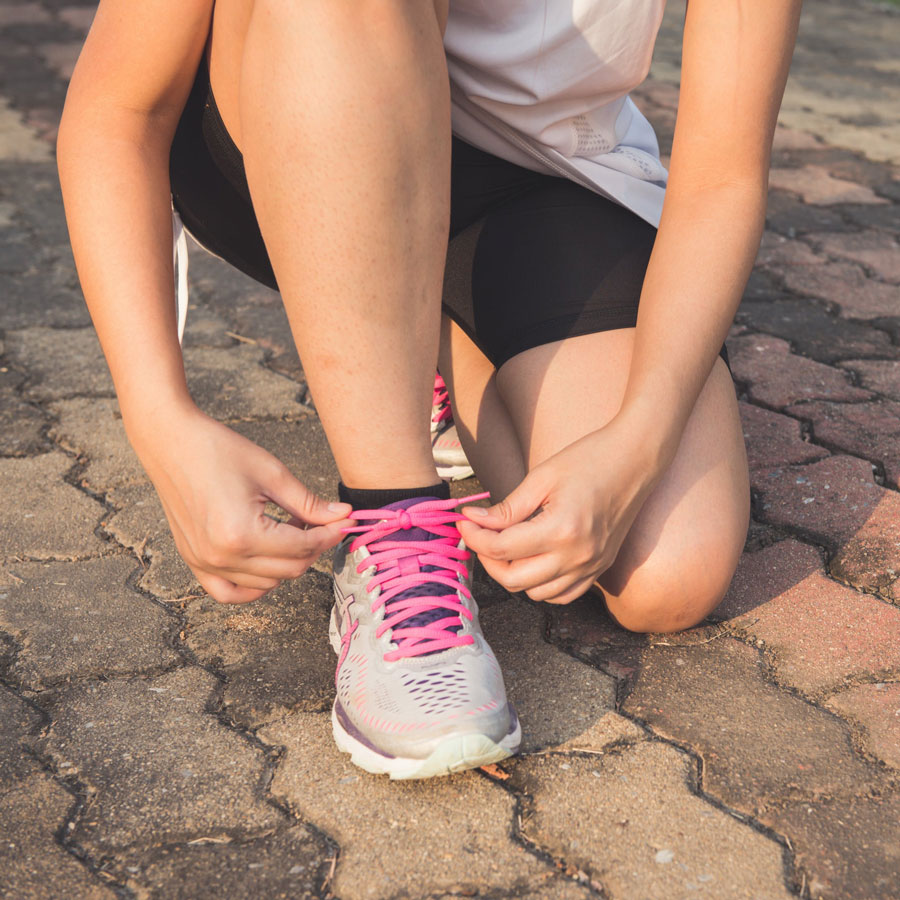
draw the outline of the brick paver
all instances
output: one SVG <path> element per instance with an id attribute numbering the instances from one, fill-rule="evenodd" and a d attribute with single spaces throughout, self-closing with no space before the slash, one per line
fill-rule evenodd
<path id="1" fill-rule="evenodd" d="M 250 607 L 222 607 L 204 595 L 176 551 L 158 500 L 125 436 L 109 376 L 75 278 L 52 153 L 67 76 L 96 9 L 92 0 L 0 0 L 0 667 L 0 894 L 22 900 L 53 898 L 432 898 L 454 896 L 571 900 L 593 897 L 680 900 L 685 896 L 883 900 L 900 897 L 900 188 L 900 93 L 896 63 L 900 18 L 893 6 L 822 0 L 804 9 L 795 61 L 775 139 L 765 236 L 729 342 L 750 462 L 754 504 L 748 545 L 726 600 L 708 622 L 682 635 L 634 635 L 617 628 L 595 595 L 558 608 L 510 597 L 476 567 L 485 631 L 496 650 L 524 727 L 523 756 L 495 769 L 412 785 L 369 777 L 336 751 L 329 731 L 334 659 L 327 637 L 330 591 L 327 561 Z M 195 249 L 191 259 L 191 307 L 184 345 L 189 385 L 200 406 L 279 457 L 317 492 L 333 498 L 337 475 L 278 296 Z M 681 3 L 671 0 L 649 78 L 635 93 L 669 154 L 678 98 Z"/>

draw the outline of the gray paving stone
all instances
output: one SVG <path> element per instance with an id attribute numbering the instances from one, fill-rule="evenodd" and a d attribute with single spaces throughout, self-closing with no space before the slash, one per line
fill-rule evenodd
<path id="1" fill-rule="evenodd" d="M 85 683 L 61 689 L 55 699 L 52 725 L 43 746 L 58 768 L 69 767 L 88 788 L 89 798 L 72 834 L 73 841 L 95 853 L 107 853 L 115 848 L 148 847 L 193 840 L 249 837 L 266 833 L 284 823 L 284 817 L 261 796 L 267 767 L 262 752 L 238 734 L 222 725 L 208 710 L 217 679 L 198 667 L 182 668 L 157 678 Z"/>
<path id="2" fill-rule="evenodd" d="M 564 653 L 544 640 L 546 621 L 542 607 L 517 598 L 493 606 L 484 612 L 482 619 L 485 634 L 501 665 L 509 698 L 516 708 L 523 728 L 522 752 L 540 750 L 585 738 L 602 717 L 614 709 L 616 688 L 614 679 Z"/>
<path id="3" fill-rule="evenodd" d="M 147 483 L 147 477 L 127 439 L 116 399 L 105 398 L 74 398 L 55 403 L 50 408 L 59 421 L 50 428 L 50 435 L 64 448 L 85 460 L 85 467 L 79 478 L 80 483 L 95 493 L 104 494 L 114 489 L 135 484 Z"/>
<path id="4" fill-rule="evenodd" d="M 183 346 L 187 348 L 196 347 L 214 347 L 227 349 L 235 346 L 239 341 L 227 333 L 232 329 L 228 322 L 215 312 L 202 306 L 189 305 L 183 341 Z"/>
<path id="5" fill-rule="evenodd" d="M 173 601 L 189 596 L 203 593 L 190 570 L 178 553 L 162 508 L 154 488 L 148 484 L 139 484 L 113 490 L 107 499 L 118 510 L 104 521 L 104 530 L 116 541 L 134 551 L 137 557 L 150 559 L 146 570 L 138 579 L 139 586 L 161 600 Z"/>
<path id="6" fill-rule="evenodd" d="M 32 455 L 46 451 L 50 447 L 49 442 L 43 437 L 43 430 L 48 420 L 39 407 L 21 400 L 8 385 L 15 380 L 12 372 L 0 373 L 0 456 L 19 456 Z"/>
<path id="7" fill-rule="evenodd" d="M 264 898 L 268 900 L 296 900 L 321 896 L 319 889 L 327 874 L 329 850 L 322 841 L 301 825 L 275 834 L 241 842 L 186 844 L 165 847 L 142 855 L 118 854 L 115 869 L 118 878 L 138 896 L 149 896 L 163 900 L 219 900 L 225 898 Z"/>
<path id="8" fill-rule="evenodd" d="M 300 578 L 286 582 L 266 596 L 250 604 L 237 606 L 219 603 L 208 597 L 190 603 L 186 610 L 186 643 L 200 661 L 222 673 L 226 679 L 223 697 L 223 709 L 230 718 L 242 726 L 254 727 L 295 710 L 318 711 L 330 709 L 334 694 L 334 674 L 336 659 L 328 639 L 328 624 L 333 597 L 330 578 L 318 572 L 309 572 Z"/>
<path id="9" fill-rule="evenodd" d="M 50 159 L 50 148 L 44 143 L 38 140 L 30 129 L 25 125 L 19 112 L 10 108 L 9 101 L 4 97 L 0 97 L 0 160 L 7 162 L 42 162 Z"/>
<path id="10" fill-rule="evenodd" d="M 789 834 L 796 853 L 796 862 L 805 875 L 810 897 L 814 900 L 897 900 L 900 896 L 897 877 L 900 855 L 900 796 L 895 794 L 847 799 L 825 799 L 815 803 L 799 803 L 778 811 L 773 817 L 775 827 Z"/>
<path id="11" fill-rule="evenodd" d="M 0 496 L 4 497 L 0 509 L 0 559 L 30 558 L 43 559 L 70 559 L 98 554 L 109 548 L 93 533 L 103 513 L 101 505 L 64 481 L 63 476 L 72 468 L 72 461 L 62 453 L 54 452 L 31 458 L 18 459 L 14 458 L 0 459 Z"/>
<path id="12" fill-rule="evenodd" d="M 13 635 L 21 645 L 11 675 L 28 690 L 39 690 L 68 678 L 90 675 L 107 676 L 158 669 L 176 664 L 180 658 L 169 644 L 177 622 L 158 605 L 127 588 L 125 582 L 138 565 L 134 558 L 117 556 L 79 562 L 21 563 L 8 567 L 16 581 L 0 590 L 0 627 Z"/>
<path id="13" fill-rule="evenodd" d="M 0 791 L 0 870 L 0 896 L 22 900 L 47 900 L 52 897 L 70 900 L 113 900 L 117 895 L 57 843 L 55 835 L 74 804 L 74 798 L 46 775 L 35 770 L 27 777 Z"/>
<path id="14" fill-rule="evenodd" d="M 515 797 L 475 772 L 417 782 L 392 782 L 385 777 L 374 777 L 357 768 L 334 747 L 328 713 L 296 713 L 261 730 L 260 735 L 267 743 L 286 747 L 270 787 L 273 794 L 288 804 L 295 813 L 325 831 L 342 848 L 331 890 L 344 900 L 367 898 L 444 895 L 468 890 L 487 893 L 501 890 L 518 893 L 538 883 L 549 867 L 527 852 L 510 837 L 515 810 Z M 373 841 L 377 842 L 377 853 L 373 854 Z"/>
<path id="15" fill-rule="evenodd" d="M 656 647 L 646 652 L 632 689 L 622 705 L 622 711 L 646 722 L 656 733 L 694 749 L 703 759 L 703 789 L 733 808 L 756 816 L 786 799 L 861 795 L 884 783 L 884 777 L 877 768 L 867 765 L 853 752 L 850 729 L 842 720 L 776 687 L 767 678 L 757 650 L 725 637 L 696 646 Z"/>
<path id="16" fill-rule="evenodd" d="M 720 898 L 791 897 L 785 884 L 782 846 L 696 796 L 695 764 L 686 754 L 657 742 L 644 742 L 632 747 L 590 758 L 554 755 L 525 759 L 513 764 L 511 786 L 528 794 L 534 810 L 525 816 L 523 834 L 543 849 L 580 869 L 600 883 L 609 897 L 630 900 L 681 898 L 698 891 Z"/>
<path id="17" fill-rule="evenodd" d="M 29 373 L 24 392 L 25 398 L 38 401 L 56 400 L 77 395 L 112 396 L 114 392 L 111 378 L 94 328 L 69 328 L 65 329 L 34 327 L 6 333 L 7 353 L 12 360 Z"/>
<path id="18" fill-rule="evenodd" d="M 278 417 L 295 416 L 308 411 L 298 400 L 301 390 L 298 384 L 265 368 L 263 348 L 240 343 L 230 349 L 187 347 L 184 354 L 189 389 L 197 405 L 207 413 L 220 420 L 259 417 Z"/>
<path id="19" fill-rule="evenodd" d="M 36 765 L 32 759 L 23 754 L 23 744 L 42 722 L 42 717 L 40 713 L 6 687 L 0 686 L 0 792 L 5 791 L 23 778 L 35 771 Z M 5 592 L 0 587 L 0 597 Z"/>

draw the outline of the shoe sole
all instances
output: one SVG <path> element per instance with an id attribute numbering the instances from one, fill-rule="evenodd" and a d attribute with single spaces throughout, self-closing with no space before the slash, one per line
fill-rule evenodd
<path id="1" fill-rule="evenodd" d="M 387 757 L 367 746 L 348 733 L 341 724 L 337 716 L 335 699 L 331 715 L 333 735 L 336 745 L 341 752 L 348 753 L 353 764 L 372 774 L 387 774 L 393 780 L 422 779 L 448 775 L 498 762 L 515 754 L 521 744 L 521 725 L 516 715 L 514 729 L 498 743 L 486 735 L 477 733 L 450 735 L 437 746 L 428 757 L 422 758 Z M 340 638 L 333 610 L 330 619 L 329 636 L 332 647 L 336 653 L 340 653 Z"/>
<path id="2" fill-rule="evenodd" d="M 474 476 L 474 471 L 469 465 L 461 466 L 443 466 L 436 464 L 437 473 L 442 480 L 447 481 L 458 481 L 467 479 Z"/>

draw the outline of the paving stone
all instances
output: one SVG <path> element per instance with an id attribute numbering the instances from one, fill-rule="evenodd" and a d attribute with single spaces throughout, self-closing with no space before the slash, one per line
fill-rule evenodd
<path id="1" fill-rule="evenodd" d="M 178 553 L 156 492 L 150 485 L 137 485 L 115 490 L 107 499 L 118 510 L 104 521 L 104 530 L 117 541 L 135 552 L 137 559 L 149 558 L 149 564 L 138 580 L 138 585 L 157 598 L 168 602 L 205 593 Z"/>
<path id="2" fill-rule="evenodd" d="M 78 481 L 93 492 L 102 494 L 119 487 L 147 483 L 147 477 L 125 434 L 117 400 L 110 398 L 75 398 L 57 402 L 50 408 L 59 421 L 50 430 L 50 434 L 61 446 L 85 460 L 85 468 Z"/>
<path id="3" fill-rule="evenodd" d="M 4 97 L 0 97 L 0 160 L 4 161 L 25 162 L 42 162 L 50 159 L 50 148 L 44 143 L 36 138 L 31 130 L 24 125 L 20 113 L 10 108 L 8 100 Z"/>
<path id="4" fill-rule="evenodd" d="M 300 390 L 295 382 L 263 367 L 264 353 L 261 347 L 245 344 L 239 344 L 231 349 L 187 347 L 184 354 L 188 385 L 192 396 L 199 407 L 215 418 L 222 420 L 256 417 L 281 417 L 301 414 L 307 410 L 298 401 Z"/>
<path id="5" fill-rule="evenodd" d="M 21 563 L 8 567 L 16 582 L 0 591 L 0 627 L 12 634 L 22 646 L 11 674 L 21 684 L 31 690 L 40 690 L 62 680 L 90 675 L 106 676 L 158 669 L 176 664 L 180 658 L 169 645 L 176 623 L 162 608 L 126 587 L 126 581 L 136 567 L 136 560 L 125 557 L 106 557 L 82 562 Z"/>
<path id="6" fill-rule="evenodd" d="M 234 326 L 238 333 L 254 340 L 267 351 L 267 363 L 268 367 L 300 383 L 305 385 L 305 379 L 284 308 L 280 301 L 280 297 L 276 293 L 279 302 L 265 305 L 248 305 L 237 308 L 232 315 Z"/>
<path id="7" fill-rule="evenodd" d="M 817 137 L 811 134 L 783 126 L 779 122 L 776 126 L 773 138 L 773 153 L 777 155 L 792 151 L 817 149 L 823 147 L 823 142 Z"/>
<path id="8" fill-rule="evenodd" d="M 20 400 L 17 396 L 0 385 L 0 456 L 19 456 L 32 455 L 46 451 L 50 446 L 43 436 L 43 429 L 48 419 L 38 407 Z"/>
<path id="9" fill-rule="evenodd" d="M 853 401 L 871 398 L 870 392 L 853 386 L 845 372 L 792 353 L 788 341 L 766 335 L 748 334 L 730 339 L 728 344 L 731 367 L 736 378 L 747 386 L 747 393 L 751 400 L 773 407 L 781 408 L 803 400 L 818 399 Z M 896 363 L 884 362 L 884 366 L 893 367 Z"/>
<path id="10" fill-rule="evenodd" d="M 231 329 L 229 323 L 215 312 L 204 307 L 191 304 L 188 311 L 183 339 L 184 348 L 199 347 L 211 347 L 227 349 L 235 346 L 237 340 L 229 333 Z"/>
<path id="11" fill-rule="evenodd" d="M 0 494 L 4 498 L 0 508 L 0 559 L 26 558 L 47 559 L 56 558 L 69 559 L 94 555 L 108 548 L 93 534 L 104 510 L 98 503 L 64 481 L 63 476 L 72 468 L 72 461 L 61 453 L 53 452 L 30 458 L 0 458 Z"/>
<path id="12" fill-rule="evenodd" d="M 598 721 L 615 707 L 616 687 L 614 679 L 562 652 L 544 639 L 545 617 L 540 606 L 517 598 L 487 609 L 482 616 L 484 632 L 501 665 L 508 696 L 518 713 L 523 728 L 522 751 L 529 752 L 587 738 L 587 734 Z M 552 702 L 550 698 L 560 698 L 560 703 Z"/>
<path id="13" fill-rule="evenodd" d="M 309 572 L 300 578 L 287 582 L 254 603 L 237 606 L 219 603 L 208 597 L 190 603 L 186 610 L 186 643 L 200 661 L 224 675 L 226 680 L 222 705 L 229 718 L 244 727 L 255 727 L 296 710 L 321 711 L 329 709 L 334 696 L 334 675 L 336 659 L 327 636 L 333 596 L 330 578 L 318 572 Z"/>
<path id="14" fill-rule="evenodd" d="M 517 802 L 511 794 L 475 772 L 421 781 L 398 781 L 372 776 L 353 766 L 334 746 L 328 713 L 296 713 L 281 722 L 267 727 L 259 733 L 265 742 L 285 747 L 270 790 L 304 820 L 313 822 L 336 841 L 341 850 L 332 887 L 334 894 L 346 900 L 392 896 L 421 896 L 454 894 L 470 890 L 478 892 L 506 891 L 521 892 L 548 873 L 548 867 L 517 844 L 510 835 Z M 377 835 L 378 855 L 372 856 L 372 836 Z"/>
<path id="15" fill-rule="evenodd" d="M 807 165 L 800 168 L 792 168 L 786 169 L 774 168 L 770 170 L 769 177 L 770 187 L 799 194 L 806 203 L 816 205 L 830 205 L 842 203 L 871 204 L 879 204 L 889 202 L 878 196 L 869 188 L 851 181 L 832 177 L 824 166 Z"/>
<path id="16" fill-rule="evenodd" d="M 55 836 L 74 804 L 74 798 L 47 776 L 35 771 L 27 777 L 0 791 L 0 832 L 4 837 L 0 844 L 0 895 L 18 900 L 43 900 L 48 897 L 63 897 L 67 900 L 113 900 L 117 895 L 57 843 Z M 52 894 L 48 894 L 48 886 L 52 886 Z"/>
<path id="17" fill-rule="evenodd" d="M 780 266 L 777 270 L 787 288 L 799 294 L 820 298 L 839 305 L 842 316 L 859 319 L 874 319 L 900 315 L 900 293 L 896 287 L 867 277 L 858 265 L 840 262 L 823 264 L 815 266 Z"/>
<path id="18" fill-rule="evenodd" d="M 852 232 L 857 228 L 845 220 L 843 214 L 846 209 L 859 210 L 860 214 L 868 216 L 870 211 L 882 216 L 890 207 L 865 205 L 850 207 L 842 206 L 838 208 L 815 206 L 806 203 L 786 191 L 770 190 L 768 195 L 766 217 L 766 228 L 790 237 L 811 232 Z"/>
<path id="19" fill-rule="evenodd" d="M 186 844 L 165 847 L 142 855 L 118 854 L 115 873 L 136 895 L 171 900 L 219 900 L 224 897 L 235 898 L 264 897 L 268 900 L 291 900 L 321 896 L 319 889 L 326 876 L 328 851 L 322 842 L 301 825 L 275 834 L 241 842 Z"/>
<path id="20" fill-rule="evenodd" d="M 774 668 L 778 681 L 812 696 L 820 696 L 843 686 L 854 678 L 900 670 L 900 610 L 873 597 L 856 591 L 825 577 L 817 549 L 792 540 L 787 540 L 742 557 L 726 599 L 716 614 L 766 646 L 774 658 Z"/>
<path id="21" fill-rule="evenodd" d="M 788 238 L 776 232 L 768 230 L 764 232 L 756 262 L 758 266 L 770 267 L 775 266 L 814 265 L 824 263 L 824 258 L 814 253 L 809 244 L 803 241 Z"/>
<path id="22" fill-rule="evenodd" d="M 843 716 L 851 719 L 863 729 L 865 734 L 864 744 L 869 753 L 877 757 L 890 766 L 900 769 L 900 683 L 885 683 L 863 684 L 851 688 L 830 698 L 826 705 Z"/>
<path id="23" fill-rule="evenodd" d="M 881 772 L 854 754 L 848 724 L 771 683 L 757 651 L 729 637 L 689 646 L 657 646 L 645 652 L 631 691 L 622 704 L 622 711 L 647 723 L 658 734 L 694 750 L 703 760 L 703 789 L 732 808 L 756 816 L 787 799 L 861 795 L 885 782 Z"/>
<path id="24" fill-rule="evenodd" d="M 40 713 L 5 687 L 0 686 L 0 794 L 36 770 L 36 765 L 32 759 L 23 755 L 22 745 L 41 723 L 43 718 Z M 4 592 L 0 587 L 0 598 Z M 2 842 L 0 842 L 0 853 L 2 853 Z M 2 886 L 2 875 L 0 875 L 0 886 Z"/>
<path id="25" fill-rule="evenodd" d="M 847 220 L 858 226 L 887 230 L 896 233 L 900 228 L 900 203 L 881 206 L 859 205 L 849 205 L 842 207 L 842 211 Z"/>
<path id="26" fill-rule="evenodd" d="M 900 798 L 896 793 L 886 796 L 864 797 L 795 804 L 778 813 L 775 819 L 779 830 L 790 834 L 798 866 L 805 872 L 809 895 L 814 900 L 896 900 L 899 896 L 897 874 L 900 861 Z"/>
<path id="27" fill-rule="evenodd" d="M 73 29 L 86 35 L 92 23 L 95 12 L 95 5 L 91 3 L 84 6 L 79 6 L 75 5 L 64 7 L 58 10 L 57 14 L 58 18 L 66 23 Z"/>
<path id="28" fill-rule="evenodd" d="M 737 314 L 737 323 L 748 325 L 752 330 L 765 332 L 791 342 L 796 352 L 824 363 L 832 364 L 842 359 L 869 358 L 900 359 L 900 350 L 892 345 L 889 335 L 866 324 L 838 318 L 810 300 L 784 298 L 765 302 L 753 302 L 742 305 Z"/>
<path id="29" fill-rule="evenodd" d="M 546 851 L 585 871 L 594 880 L 601 883 L 606 895 L 618 898 L 683 897 L 700 890 L 722 898 L 791 897 L 785 884 L 782 846 L 696 796 L 696 768 L 690 757 L 672 747 L 654 742 L 646 742 L 619 751 L 585 759 L 554 755 L 515 762 L 511 785 L 533 797 L 534 812 L 525 820 L 524 835 Z"/>
<path id="30" fill-rule="evenodd" d="M 869 389 L 894 400 L 900 401 L 900 366 L 895 361 L 881 360 L 852 360 L 840 364 L 841 368 L 854 372 L 863 386 Z M 850 398 L 835 397 L 830 399 L 841 400 Z"/>
<path id="31" fill-rule="evenodd" d="M 802 440 L 800 423 L 796 420 L 747 403 L 741 402 L 739 406 L 750 470 L 811 461 L 828 455 L 828 450 Z"/>
<path id="32" fill-rule="evenodd" d="M 112 396 L 115 391 L 94 328 L 80 328 L 62 329 L 35 327 L 6 333 L 7 355 L 30 375 L 23 395 L 28 399 L 39 401 L 56 400 L 76 395 Z"/>
<path id="33" fill-rule="evenodd" d="M 828 232 L 811 234 L 806 238 L 822 252 L 834 257 L 838 257 L 862 264 L 884 280 L 896 283 L 900 282 L 900 246 L 894 236 L 881 231 L 868 230 L 854 234 L 836 234 Z"/>
<path id="34" fill-rule="evenodd" d="M 53 21 L 51 15 L 37 3 L 22 3 L 14 5 L 4 4 L 0 9 L 0 29 L 11 25 L 45 23 Z"/>
<path id="35" fill-rule="evenodd" d="M 59 691 L 55 699 L 52 724 L 43 747 L 58 768 L 70 768 L 88 788 L 88 799 L 71 839 L 94 853 L 106 853 L 116 848 L 148 847 L 197 839 L 239 838 L 267 833 L 284 822 L 283 816 L 261 796 L 267 767 L 262 752 L 207 712 L 217 680 L 199 667 L 182 668 L 157 678 L 76 684 Z"/>
<path id="36" fill-rule="evenodd" d="M 853 457 L 835 456 L 809 466 L 773 470 L 757 474 L 753 484 L 759 494 L 760 514 L 775 524 L 801 529 L 829 546 L 834 555 L 829 568 L 834 576 L 859 588 L 900 600 L 900 495 L 875 484 L 870 463 Z"/>
<path id="37" fill-rule="evenodd" d="M 786 412 L 809 421 L 813 429 L 813 440 L 835 447 L 855 455 L 871 459 L 883 465 L 887 482 L 896 487 L 900 482 L 900 401 L 878 399 L 860 403 L 839 403 L 827 401 L 814 401 L 786 408 Z"/>

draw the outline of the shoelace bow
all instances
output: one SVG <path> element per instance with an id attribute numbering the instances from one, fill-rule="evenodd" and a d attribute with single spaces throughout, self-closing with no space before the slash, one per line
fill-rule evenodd
<path id="1" fill-rule="evenodd" d="M 462 617 L 471 620 L 473 615 L 458 599 L 457 590 L 470 600 L 472 592 L 458 579 L 467 577 L 466 561 L 472 555 L 459 547 L 459 532 L 454 523 L 466 517 L 453 511 L 458 505 L 487 498 L 489 494 L 483 493 L 460 499 L 424 501 L 404 510 L 355 510 L 347 517 L 356 520 L 375 520 L 368 524 L 342 529 L 346 533 L 358 533 L 350 546 L 351 552 L 365 545 L 371 554 L 357 566 L 358 573 L 375 565 L 376 573 L 366 586 L 368 592 L 380 587 L 380 594 L 371 607 L 373 614 L 384 605 L 386 616 L 376 631 L 377 638 L 390 628 L 396 648 L 384 655 L 386 662 L 474 643 L 473 635 L 462 635 L 450 629 L 462 626 Z M 439 537 L 429 540 L 387 540 L 392 533 L 417 527 Z M 419 614 L 435 610 L 446 610 L 448 615 L 424 626 L 403 626 L 404 622 Z M 418 586 L 436 583 L 444 585 L 449 589 L 447 594 L 398 597 Z"/>
<path id="2" fill-rule="evenodd" d="M 436 376 L 433 391 L 433 401 L 432 406 L 437 410 L 432 418 L 432 423 L 438 424 L 452 417 L 449 395 L 447 388 L 442 376 L 438 373 Z"/>

